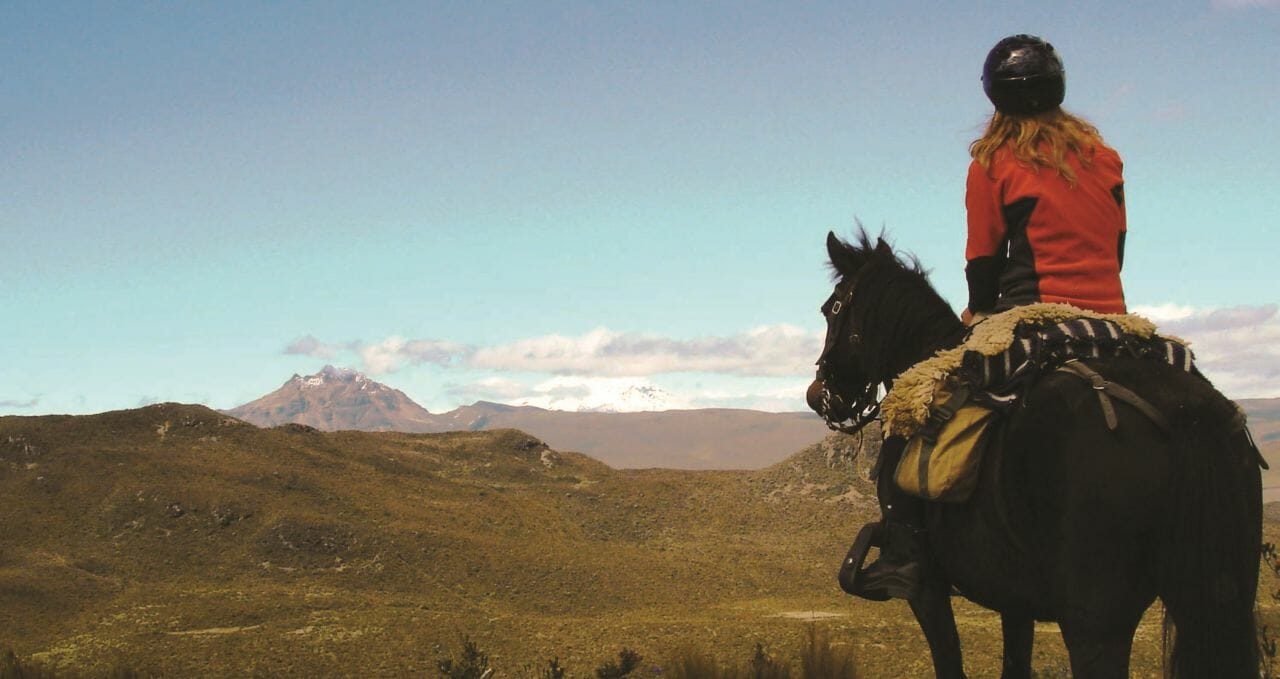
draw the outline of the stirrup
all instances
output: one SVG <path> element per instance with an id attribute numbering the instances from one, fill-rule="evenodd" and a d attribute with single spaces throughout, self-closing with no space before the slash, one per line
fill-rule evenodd
<path id="1" fill-rule="evenodd" d="M 882 589 L 866 589 L 864 582 L 866 570 L 863 566 L 871 547 L 882 548 L 884 539 L 884 530 L 881 522 L 872 522 L 864 525 L 856 537 L 843 562 L 838 576 L 838 580 L 842 590 L 849 594 L 873 601 L 887 601 L 892 597 Z"/>

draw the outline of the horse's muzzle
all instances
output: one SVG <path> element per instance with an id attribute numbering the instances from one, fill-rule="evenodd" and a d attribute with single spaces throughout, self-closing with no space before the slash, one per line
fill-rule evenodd
<path id="1" fill-rule="evenodd" d="M 842 421 L 853 416 L 851 408 L 839 394 L 828 389 L 826 383 L 820 378 L 816 378 L 807 389 L 806 398 L 807 403 L 811 409 L 828 421 Z"/>

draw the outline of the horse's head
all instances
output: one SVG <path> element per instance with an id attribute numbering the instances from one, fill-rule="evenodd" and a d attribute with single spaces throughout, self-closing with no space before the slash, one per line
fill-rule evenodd
<path id="1" fill-rule="evenodd" d="M 872 244 L 864 232 L 858 245 L 846 243 L 829 232 L 827 239 L 827 248 L 836 283 L 833 292 L 820 309 L 828 324 L 823 350 L 817 361 L 817 375 L 807 391 L 807 403 L 834 429 L 849 432 L 860 430 L 875 418 L 879 409 L 878 388 L 886 378 L 868 358 L 863 334 L 866 322 L 863 306 L 856 303 L 860 284 L 879 259 L 897 262 L 891 248 L 882 238 Z"/>

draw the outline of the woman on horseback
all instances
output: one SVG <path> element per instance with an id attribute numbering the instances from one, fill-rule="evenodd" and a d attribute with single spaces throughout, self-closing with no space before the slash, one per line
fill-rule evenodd
<path id="1" fill-rule="evenodd" d="M 1104 143 L 1096 127 L 1060 108 L 1066 88 L 1062 62 L 1051 44 L 1032 36 L 1018 35 L 1002 39 L 987 56 L 983 74 L 984 90 L 996 109 L 982 137 L 971 143 L 966 195 L 968 229 L 966 277 L 969 291 L 968 316 L 1039 302 L 1059 302 L 1102 313 L 1124 313 L 1126 309 L 1120 278 L 1126 226 L 1121 159 L 1116 152 Z"/>
<path id="2" fill-rule="evenodd" d="M 1102 313 L 1126 312 L 1121 276 L 1126 226 L 1121 159 L 1091 124 L 1059 108 L 1066 90 L 1062 61 L 1050 43 L 1032 35 L 1016 35 L 1002 39 L 990 51 L 983 66 L 983 90 L 996 109 L 983 135 L 971 144 L 966 199 L 968 230 L 965 268 L 970 300 L 961 317 L 968 325 L 991 313 L 1038 302 L 1059 302 Z M 891 478 L 907 441 L 893 436 L 883 443 L 879 486 L 882 512 L 881 557 L 864 572 L 857 595 L 875 599 L 913 597 L 920 587 L 924 502 L 899 490 Z"/>

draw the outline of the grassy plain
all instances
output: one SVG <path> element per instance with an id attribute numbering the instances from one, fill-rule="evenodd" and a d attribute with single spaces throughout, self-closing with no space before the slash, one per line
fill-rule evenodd
<path id="1" fill-rule="evenodd" d="M 834 437 L 766 470 L 744 472 L 617 470 L 575 453 L 555 451 L 515 430 L 442 434 L 324 433 L 297 426 L 261 430 L 199 406 L 166 405 L 79 417 L 0 418 L 0 645 L 53 669 L 92 676 L 122 665 L 169 676 L 432 676 L 438 659 L 456 650 L 464 633 L 489 653 L 498 676 L 534 676 L 555 656 L 573 677 L 586 676 L 625 645 L 645 656 L 644 677 L 673 650 L 691 646 L 738 665 L 761 643 L 775 654 L 798 646 L 812 624 L 855 652 L 867 677 L 929 676 L 928 651 L 904 604 L 856 601 L 837 590 L 833 575 L 856 528 L 876 513 L 865 471 L 830 461 L 857 440 Z M 999 619 L 957 599 L 959 622 L 972 676 L 994 676 L 1000 660 Z M 1135 676 L 1158 676 L 1159 624 L 1154 611 L 1143 626 L 1135 651 Z M 1062 668 L 1066 659 L 1055 625 L 1042 625 L 1037 631 L 1036 668 Z M 1268 619 L 1279 620 L 1266 596 Z"/>

